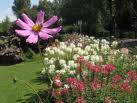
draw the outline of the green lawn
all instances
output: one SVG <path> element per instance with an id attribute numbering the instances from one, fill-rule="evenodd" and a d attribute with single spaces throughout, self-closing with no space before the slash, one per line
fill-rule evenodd
<path id="1" fill-rule="evenodd" d="M 1 101 L 0 103 L 21 103 L 20 99 L 21 100 L 25 100 L 30 97 L 27 95 L 30 93 L 32 93 L 32 91 L 29 87 L 25 85 L 26 84 L 21 82 L 13 83 L 13 77 L 15 77 L 21 80 L 24 80 L 26 82 L 32 83 L 30 84 L 37 90 L 46 88 L 46 85 L 44 84 L 40 84 L 37 79 L 41 70 L 42 70 L 42 65 L 39 59 L 38 60 L 34 59 L 36 60 L 29 62 L 25 62 L 18 64 L 10 66 L 0 66 L 0 101 Z"/>

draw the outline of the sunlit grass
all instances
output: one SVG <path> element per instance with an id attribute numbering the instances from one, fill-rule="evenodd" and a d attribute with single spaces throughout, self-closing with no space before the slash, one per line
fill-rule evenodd
<path id="1" fill-rule="evenodd" d="M 39 76 L 42 66 L 42 64 L 39 58 L 37 57 L 36 57 L 32 60 L 34 61 L 26 62 L 25 62 L 18 64 L 10 66 L 0 66 L 0 99 L 2 102 L 3 103 L 13 103 L 20 102 L 18 103 L 22 102 L 18 100 L 24 100 L 28 98 L 27 94 L 32 93 L 32 90 L 23 83 L 19 82 L 15 83 L 13 83 L 13 78 L 15 77 L 26 82 L 31 83 L 32 86 L 37 90 L 44 88 L 46 88 L 46 86 L 45 84 L 41 84 L 37 81 L 37 77 Z"/>

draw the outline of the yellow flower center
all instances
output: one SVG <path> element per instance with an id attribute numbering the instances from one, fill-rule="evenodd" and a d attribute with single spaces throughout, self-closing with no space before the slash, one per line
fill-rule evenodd
<path id="1" fill-rule="evenodd" d="M 33 26 L 32 29 L 33 31 L 38 32 L 41 30 L 42 26 L 37 24 Z"/>

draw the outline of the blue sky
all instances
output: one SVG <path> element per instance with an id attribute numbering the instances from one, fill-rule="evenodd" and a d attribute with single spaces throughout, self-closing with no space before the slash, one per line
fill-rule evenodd
<path id="1" fill-rule="evenodd" d="M 10 21 L 14 21 L 16 18 L 12 11 L 11 7 L 12 7 L 14 0 L 0 0 L 0 22 L 4 19 L 6 18 L 4 17 L 8 16 L 10 19 Z M 38 4 L 39 0 L 31 0 L 31 2 L 34 6 L 34 4 Z"/>

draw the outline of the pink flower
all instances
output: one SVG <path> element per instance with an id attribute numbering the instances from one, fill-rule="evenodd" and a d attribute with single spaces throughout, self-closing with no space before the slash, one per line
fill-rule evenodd
<path id="1" fill-rule="evenodd" d="M 135 71 L 131 70 L 127 72 L 127 76 L 128 76 L 130 80 L 137 80 L 137 73 Z"/>
<path id="2" fill-rule="evenodd" d="M 113 76 L 112 79 L 112 88 L 115 89 L 117 87 L 118 83 L 122 78 L 121 76 L 117 75 L 115 76 Z"/>
<path id="3" fill-rule="evenodd" d="M 92 72 L 97 73 L 100 71 L 100 67 L 98 66 L 90 66 L 89 68 Z"/>
<path id="4" fill-rule="evenodd" d="M 108 96 L 105 98 L 105 103 L 116 103 L 115 100 L 110 100 Z"/>
<path id="5" fill-rule="evenodd" d="M 84 97 L 77 97 L 75 103 L 86 103 L 86 99 L 85 101 Z"/>
<path id="6" fill-rule="evenodd" d="M 112 83 L 116 83 L 122 79 L 122 77 L 118 75 L 114 76 L 112 78 Z"/>
<path id="7" fill-rule="evenodd" d="M 62 89 L 61 92 L 62 95 L 68 94 L 69 93 L 69 89 Z"/>
<path id="8" fill-rule="evenodd" d="M 60 79 L 60 75 L 56 75 L 54 81 L 55 86 L 59 86 L 58 87 L 62 86 L 62 83 Z"/>
<path id="9" fill-rule="evenodd" d="M 71 87 L 79 91 L 79 92 L 83 92 L 85 90 L 85 86 L 83 82 L 75 78 L 69 77 L 71 78 L 67 78 L 66 81 L 70 86 L 71 84 Z"/>
<path id="10" fill-rule="evenodd" d="M 130 93 L 132 91 L 132 87 L 131 86 L 128 82 L 125 82 L 120 85 L 120 89 L 122 92 L 126 92 Z"/>
<path id="11" fill-rule="evenodd" d="M 80 74 L 82 70 L 81 71 L 81 66 L 77 66 L 76 69 L 76 73 L 79 74 Z"/>
<path id="12" fill-rule="evenodd" d="M 84 58 L 85 57 L 82 56 L 78 57 L 76 61 L 77 63 L 81 63 L 85 62 Z"/>
<path id="13" fill-rule="evenodd" d="M 20 20 L 22 19 L 17 19 L 16 22 L 17 25 L 22 29 L 24 30 L 15 30 L 15 31 L 18 35 L 23 37 L 27 37 L 26 42 L 30 43 L 34 43 L 34 44 L 38 42 L 38 38 L 40 38 L 44 40 L 48 40 L 46 39 L 53 37 L 53 34 L 55 34 L 59 32 L 60 32 L 61 28 L 61 27 L 54 28 L 50 29 L 49 27 L 53 24 L 58 20 L 57 16 L 54 16 L 48 20 L 49 21 L 44 22 L 44 13 L 45 12 L 42 11 L 38 12 L 37 17 L 36 23 L 35 23 L 24 13 L 23 12 L 22 17 L 24 21 Z"/>
<path id="14" fill-rule="evenodd" d="M 110 102 L 108 95 L 105 99 L 105 103 L 110 103 Z"/>
<path id="15" fill-rule="evenodd" d="M 119 51 L 123 54 L 128 54 L 129 52 L 130 51 L 126 48 L 123 48 Z"/>
<path id="16" fill-rule="evenodd" d="M 60 96 L 62 91 L 58 89 L 57 90 L 53 90 L 52 92 L 52 96 L 57 97 L 55 96 Z"/>
<path id="17" fill-rule="evenodd" d="M 112 64 L 107 64 L 99 70 L 101 71 L 99 72 L 106 74 L 108 74 L 116 69 L 114 65 Z"/>
<path id="18" fill-rule="evenodd" d="M 92 90 L 96 90 L 101 88 L 101 84 L 98 82 L 98 78 L 94 78 L 94 79 L 90 85 L 90 87 Z"/>

